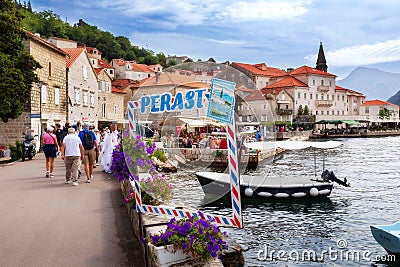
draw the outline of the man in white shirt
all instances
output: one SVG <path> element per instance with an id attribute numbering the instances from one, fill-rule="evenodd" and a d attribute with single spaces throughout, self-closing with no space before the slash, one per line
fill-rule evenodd
<path id="1" fill-rule="evenodd" d="M 81 139 L 75 134 L 74 128 L 68 128 L 68 135 L 64 137 L 61 150 L 62 158 L 65 162 L 66 168 L 66 182 L 68 185 L 71 181 L 73 181 L 72 185 L 77 187 L 78 183 L 77 181 L 78 177 L 78 172 L 80 160 L 82 160 L 84 156 L 84 149 L 82 145 Z"/>

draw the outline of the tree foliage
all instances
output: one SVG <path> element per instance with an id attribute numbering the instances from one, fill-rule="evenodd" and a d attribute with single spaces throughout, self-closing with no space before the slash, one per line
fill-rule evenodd
<path id="1" fill-rule="evenodd" d="M 6 122 L 10 119 L 15 119 L 21 114 L 30 98 L 32 83 L 38 82 L 38 77 L 34 71 L 42 66 L 24 49 L 23 39 L 27 37 L 25 32 L 21 27 L 22 14 L 17 9 L 15 3 L 11 0 L 2 0 L 0 3 L 0 26 L 1 30 L 0 47 L 0 117 L 3 122 Z"/>
<path id="2" fill-rule="evenodd" d="M 302 105 L 299 105 L 297 112 L 297 115 L 303 115 L 303 109 Z"/>
<path id="3" fill-rule="evenodd" d="M 303 115 L 310 115 L 310 113 L 309 109 L 307 105 L 304 106 Z"/>
<path id="4" fill-rule="evenodd" d="M 389 120 L 391 116 L 391 113 L 389 109 L 385 107 L 386 108 L 380 109 L 380 110 L 378 114 L 378 117 L 381 119 L 387 119 Z"/>

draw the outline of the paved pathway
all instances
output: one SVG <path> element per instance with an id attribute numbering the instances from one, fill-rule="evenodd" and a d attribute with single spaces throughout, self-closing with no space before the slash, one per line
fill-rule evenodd
<path id="1" fill-rule="evenodd" d="M 79 181 L 79 185 L 75 187 L 64 183 L 65 168 L 62 159 L 56 159 L 54 178 L 44 178 L 45 172 L 45 161 L 43 153 L 39 153 L 32 161 L 17 162 L 6 165 L 0 165 L 0 266 L 108 266 L 144 266 L 143 258 L 138 247 L 138 240 L 133 236 L 126 210 L 122 204 L 123 200 L 118 182 L 109 175 L 102 172 L 100 166 L 95 169 L 93 182 L 87 185 L 83 176 Z"/>

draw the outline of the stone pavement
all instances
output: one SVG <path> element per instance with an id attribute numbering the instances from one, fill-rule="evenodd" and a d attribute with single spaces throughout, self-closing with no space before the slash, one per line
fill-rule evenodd
<path id="1" fill-rule="evenodd" d="M 43 153 L 39 153 L 33 160 L 0 165 L 0 266 L 97 266 L 144 266 L 143 257 L 139 248 L 138 240 L 134 236 L 130 224 L 118 181 L 101 171 L 101 167 L 94 168 L 94 181 L 89 184 L 84 183 L 85 177 L 83 172 L 78 187 L 64 184 L 65 167 L 62 159 L 56 159 L 55 164 L 54 178 L 45 178 L 45 161 Z"/>

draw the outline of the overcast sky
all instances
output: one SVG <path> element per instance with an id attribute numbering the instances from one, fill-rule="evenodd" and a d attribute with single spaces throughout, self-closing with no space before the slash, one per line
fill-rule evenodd
<path id="1" fill-rule="evenodd" d="M 266 0 L 239 0 L 233 1 L 219 0 L 109 0 L 83 1 L 79 0 L 31 0 L 34 11 L 52 10 L 73 25 L 81 18 L 88 23 L 116 35 L 122 35 L 128 37 L 134 45 L 150 49 L 157 53 L 162 52 L 166 55 L 185 55 L 195 60 L 199 59 L 206 60 L 212 56 L 217 62 L 232 61 L 247 63 L 259 63 L 264 62 L 269 66 L 285 69 L 305 65 L 314 67 L 320 42 L 323 42 L 329 72 L 338 75 L 338 79 L 344 78 L 350 71 L 359 66 L 378 68 L 387 71 L 400 73 L 400 0 L 280 0 L 276 1 Z"/>

